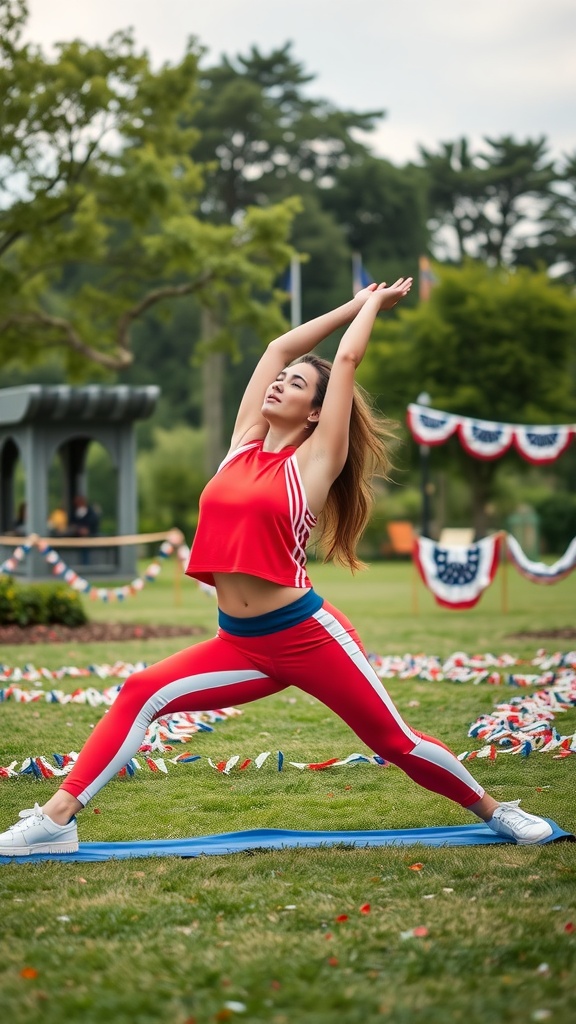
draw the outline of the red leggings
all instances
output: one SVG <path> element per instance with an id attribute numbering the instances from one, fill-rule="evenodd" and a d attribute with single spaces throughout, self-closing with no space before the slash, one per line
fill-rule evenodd
<path id="1" fill-rule="evenodd" d="M 354 629 L 344 615 L 325 602 L 319 610 L 298 625 L 264 636 L 236 636 L 219 629 L 216 637 L 189 648 L 135 674 L 124 683 L 117 698 L 88 739 L 62 788 L 85 805 L 136 753 L 152 720 L 176 712 L 209 710 L 248 702 L 295 685 L 334 710 L 372 751 L 401 768 L 417 783 L 468 808 L 484 795 L 484 790 L 442 742 L 412 730 L 403 720 L 366 657 Z"/>

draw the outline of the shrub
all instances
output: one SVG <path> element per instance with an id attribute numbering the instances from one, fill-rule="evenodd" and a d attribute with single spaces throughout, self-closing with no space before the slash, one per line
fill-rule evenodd
<path id="1" fill-rule="evenodd" d="M 79 626 L 89 621 L 79 594 L 63 583 L 20 584 L 9 576 L 0 576 L 0 625 L 14 624 L 22 626 L 41 624 L 61 624 L 69 626 Z"/>
<path id="2" fill-rule="evenodd" d="M 548 551 L 557 554 L 562 554 L 576 535 L 576 495 L 562 492 L 557 492 L 540 501 L 536 506 L 540 521 L 540 529 L 542 538 Z"/>

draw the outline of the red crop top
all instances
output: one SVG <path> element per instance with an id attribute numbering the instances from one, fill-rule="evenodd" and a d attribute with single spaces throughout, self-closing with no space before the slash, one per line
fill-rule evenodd
<path id="1" fill-rule="evenodd" d="M 185 574 L 210 584 L 214 583 L 213 572 L 250 574 L 289 587 L 308 588 L 312 586 L 306 572 L 306 545 L 316 518 L 309 510 L 293 446 L 276 453 L 263 451 L 261 440 L 240 447 L 228 455 L 201 494 L 199 508 L 199 521 Z"/>

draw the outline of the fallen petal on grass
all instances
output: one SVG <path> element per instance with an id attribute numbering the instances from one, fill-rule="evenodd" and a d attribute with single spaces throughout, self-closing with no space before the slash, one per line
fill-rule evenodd
<path id="1" fill-rule="evenodd" d="M 428 935 L 428 929 L 424 926 L 417 926 L 417 927 L 404 931 L 400 933 L 400 939 L 405 940 L 415 937 L 424 937 Z"/>
<path id="2" fill-rule="evenodd" d="M 35 968 L 29 966 L 23 967 L 20 972 L 20 976 L 25 979 L 34 979 L 38 977 L 38 972 Z"/>

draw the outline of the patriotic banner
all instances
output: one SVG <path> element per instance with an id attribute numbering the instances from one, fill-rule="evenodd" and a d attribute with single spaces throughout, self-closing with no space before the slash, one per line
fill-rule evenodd
<path id="1" fill-rule="evenodd" d="M 408 424 L 414 438 L 418 443 L 432 446 L 442 444 L 456 432 L 460 422 L 460 417 L 448 413 L 432 410 L 427 407 L 413 403 L 408 406 Z"/>
<path id="2" fill-rule="evenodd" d="M 516 538 L 507 533 L 506 540 L 509 559 L 523 576 L 532 582 L 547 585 L 559 582 L 564 579 L 572 572 L 576 565 L 576 536 L 571 542 L 568 548 L 562 557 L 551 565 L 540 562 L 530 561 L 522 550 Z"/>
<path id="3" fill-rule="evenodd" d="M 412 403 L 407 408 L 407 423 L 414 439 L 418 444 L 438 445 L 446 442 L 456 432 L 464 449 L 474 457 L 486 460 L 499 458 L 513 446 L 523 458 L 535 465 L 542 465 L 554 462 L 566 449 L 576 434 L 576 424 L 562 425 L 521 425 L 471 418 Z"/>
<path id="4" fill-rule="evenodd" d="M 510 448 L 513 438 L 513 426 L 506 424 L 501 424 L 489 421 L 461 418 L 458 428 L 458 432 L 462 446 L 469 454 L 479 459 L 488 460 L 499 458 Z"/>
<path id="5" fill-rule="evenodd" d="M 534 464 L 545 464 L 553 462 L 565 451 L 576 431 L 576 426 L 559 426 L 555 427 L 541 426 L 521 426 L 517 425 L 514 429 L 514 444 L 521 457 Z"/>
<path id="6" fill-rule="evenodd" d="M 432 592 L 437 603 L 444 607 L 461 610 L 473 607 L 479 600 L 483 592 L 492 582 L 498 566 L 501 534 L 497 534 L 483 539 L 468 547 L 451 547 L 441 546 L 430 538 L 419 537 L 415 545 L 414 556 L 416 564 L 425 584 Z"/>

